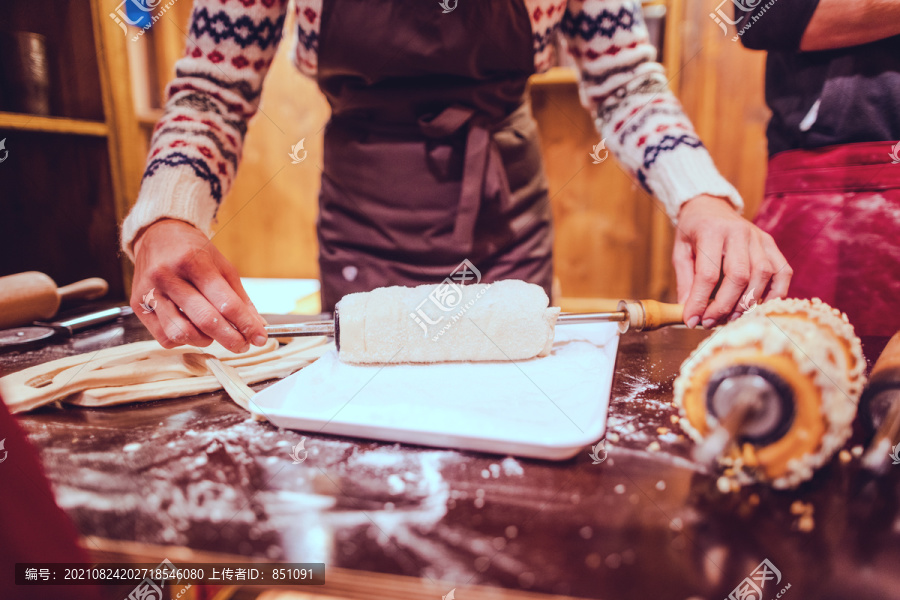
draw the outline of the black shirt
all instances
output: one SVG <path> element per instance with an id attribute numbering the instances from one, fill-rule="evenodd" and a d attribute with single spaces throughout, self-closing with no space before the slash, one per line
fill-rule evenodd
<path id="1" fill-rule="evenodd" d="M 747 12 L 735 5 L 735 18 L 742 43 L 748 48 L 768 51 L 765 87 L 766 101 L 773 114 L 767 129 L 769 155 L 792 149 L 810 149 L 845 143 L 900 140 L 900 35 L 863 45 L 827 51 L 803 52 L 799 50 L 800 41 L 820 0 L 741 0 L 742 5 L 757 4 Z"/>

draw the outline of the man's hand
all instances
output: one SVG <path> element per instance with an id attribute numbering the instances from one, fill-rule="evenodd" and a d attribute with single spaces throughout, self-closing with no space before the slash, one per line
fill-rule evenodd
<path id="1" fill-rule="evenodd" d="M 261 347 L 266 341 L 265 322 L 256 310 L 243 288 L 235 268 L 224 258 L 203 233 L 188 223 L 164 218 L 145 229 L 135 243 L 135 271 L 130 305 L 154 337 L 167 349 L 185 344 L 206 347 L 214 340 L 233 352 L 243 352 L 249 349 L 250 343 Z M 155 304 L 141 304 L 152 289 Z"/>
<path id="2" fill-rule="evenodd" d="M 700 322 L 707 329 L 727 318 L 736 318 L 743 311 L 738 305 L 746 290 L 752 290 L 756 302 L 786 296 L 793 272 L 771 236 L 737 214 L 731 204 L 724 199 L 703 195 L 687 201 L 680 209 L 672 260 L 676 275 L 679 302 L 685 302 L 684 317 L 686 325 L 693 328 Z M 723 279 L 714 299 L 710 302 L 710 296 L 719 281 L 722 272 Z"/>

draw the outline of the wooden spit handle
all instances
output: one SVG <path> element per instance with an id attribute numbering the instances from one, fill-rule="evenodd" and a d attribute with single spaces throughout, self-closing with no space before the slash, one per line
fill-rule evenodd
<path id="1" fill-rule="evenodd" d="M 684 305 L 664 303 L 653 300 L 624 301 L 624 300 L 619 302 L 618 310 L 627 312 L 628 320 L 622 323 L 620 330 L 624 329 L 623 333 L 630 329 L 638 331 L 651 331 L 666 326 L 679 324 L 683 322 Z"/>
<path id="2" fill-rule="evenodd" d="M 653 300 L 643 300 L 642 303 L 645 313 L 645 321 L 644 330 L 653 330 L 670 325 L 677 325 L 683 322 L 684 304 L 676 304 L 664 303 Z"/>

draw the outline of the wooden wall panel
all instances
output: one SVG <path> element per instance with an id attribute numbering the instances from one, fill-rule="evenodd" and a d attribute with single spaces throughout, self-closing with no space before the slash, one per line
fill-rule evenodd
<path id="1" fill-rule="evenodd" d="M 282 44 L 266 80 L 258 113 L 251 122 L 245 142 L 242 163 L 232 190 L 225 199 L 219 213 L 214 243 L 245 277 L 266 277 L 318 278 L 318 270 L 315 226 L 322 159 L 322 131 L 331 110 L 313 81 L 299 74 L 288 59 L 288 44 Z M 306 160 L 298 164 L 292 164 L 289 151 L 300 139 L 305 139 Z"/>
<path id="2" fill-rule="evenodd" d="M 554 216 L 554 233 L 555 273 L 562 295 L 568 297 L 629 297 L 644 285 L 648 246 L 645 234 L 649 212 L 652 208 L 648 202 L 635 202 L 637 187 L 611 156 L 598 165 L 588 155 L 600 140 L 589 115 L 580 103 L 576 83 L 563 81 L 558 83 L 534 85 L 531 92 L 533 113 L 538 121 Z"/>
<path id="3" fill-rule="evenodd" d="M 684 19 L 682 25 L 682 66 L 678 92 L 686 111 L 723 175 L 734 184 L 744 199 L 747 208 L 745 215 L 750 217 L 754 215 L 762 199 L 766 171 L 767 149 L 765 130 L 770 114 L 764 100 L 764 79 L 765 53 L 745 49 L 739 41 L 731 42 L 735 29 L 730 27 L 727 37 L 709 17 L 721 0 L 679 0 L 684 2 Z"/>

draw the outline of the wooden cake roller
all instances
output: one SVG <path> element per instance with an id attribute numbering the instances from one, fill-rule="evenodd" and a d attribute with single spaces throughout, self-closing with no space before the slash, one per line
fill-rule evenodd
<path id="1" fill-rule="evenodd" d="M 437 362 L 522 360 L 549 355 L 556 325 L 616 322 L 620 332 L 652 330 L 682 322 L 684 305 L 660 303 L 652 300 L 620 301 L 616 311 L 594 313 L 560 314 L 560 309 L 548 306 L 549 300 L 541 287 L 516 280 L 509 280 L 488 284 L 473 284 L 457 287 L 451 302 L 438 294 L 441 286 L 398 287 L 380 288 L 370 292 L 351 294 L 343 298 L 335 308 L 333 320 L 266 326 L 267 333 L 274 337 L 333 335 L 342 361 L 349 363 L 385 363 L 400 362 L 423 363 Z"/>

